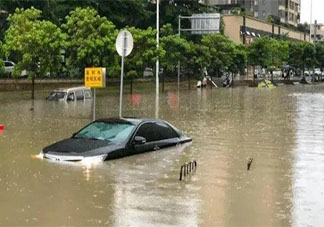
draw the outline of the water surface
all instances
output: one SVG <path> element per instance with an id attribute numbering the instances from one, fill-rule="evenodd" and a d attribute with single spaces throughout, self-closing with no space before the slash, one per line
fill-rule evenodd
<path id="1" fill-rule="evenodd" d="M 96 164 L 62 164 L 31 158 L 47 145 L 67 137 L 91 121 L 91 101 L 80 102 L 47 102 L 44 98 L 46 94 L 38 91 L 34 102 L 30 101 L 28 92 L 0 92 L 0 121 L 6 128 L 0 135 L 0 225 L 64 225 L 155 226 L 323 226 L 324 200 L 324 85 L 312 86 L 282 86 L 270 91 L 244 87 L 232 89 L 184 90 L 179 92 L 171 89 L 160 94 L 158 113 L 159 118 L 167 120 L 194 140 L 188 145 Z M 150 118 L 156 117 L 154 89 L 124 96 L 123 115 Z M 97 117 L 101 118 L 119 115 L 119 94 L 99 92 L 97 99 Z M 197 172 L 179 183 L 179 171 L 182 164 L 195 159 L 198 164 Z M 247 159 L 253 157 L 251 169 L 247 172 Z"/>

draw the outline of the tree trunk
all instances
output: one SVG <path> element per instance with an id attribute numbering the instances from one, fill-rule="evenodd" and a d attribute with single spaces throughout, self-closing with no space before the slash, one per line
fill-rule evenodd
<path id="1" fill-rule="evenodd" d="M 213 82 L 212 84 L 213 79 L 212 81 L 212 76 L 210 76 L 210 86 L 212 90 L 213 86 Z"/>
<path id="2" fill-rule="evenodd" d="M 35 77 L 36 76 L 32 75 L 32 92 L 31 96 L 32 100 L 34 100 L 34 96 L 35 84 Z"/>
<path id="3" fill-rule="evenodd" d="M 253 85 L 255 85 L 255 66 L 253 66 Z"/>
<path id="4" fill-rule="evenodd" d="M 133 78 L 131 78 L 130 89 L 130 94 L 134 93 L 133 92 Z"/>
<path id="5" fill-rule="evenodd" d="M 271 71 L 271 80 L 273 83 L 273 71 Z"/>
<path id="6" fill-rule="evenodd" d="M 188 88 L 190 91 L 190 74 L 188 74 Z"/>
<path id="7" fill-rule="evenodd" d="M 162 75 L 162 92 L 164 92 L 164 87 L 165 77 L 166 76 Z"/>

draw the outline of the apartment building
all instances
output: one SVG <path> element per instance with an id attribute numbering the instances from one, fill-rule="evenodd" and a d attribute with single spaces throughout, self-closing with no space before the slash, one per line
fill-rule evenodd
<path id="1" fill-rule="evenodd" d="M 246 13 L 259 19 L 266 20 L 271 17 L 277 22 L 282 22 L 280 23 L 291 25 L 296 27 L 298 25 L 300 18 L 300 0 L 205 0 L 205 4 L 215 5 L 219 6 L 222 10 L 224 14 L 230 14 L 231 10 L 239 8 L 244 8 Z"/>
<path id="2" fill-rule="evenodd" d="M 311 37 L 311 42 L 318 42 L 316 43 L 320 42 L 324 43 L 324 24 L 319 24 L 315 23 L 317 24 L 311 24 L 311 31 L 310 29 Z"/>

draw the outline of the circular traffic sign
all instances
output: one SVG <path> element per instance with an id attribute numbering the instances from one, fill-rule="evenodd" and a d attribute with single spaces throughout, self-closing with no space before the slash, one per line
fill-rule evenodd
<path id="1" fill-rule="evenodd" d="M 119 55 L 124 57 L 129 55 L 131 52 L 133 48 L 133 38 L 131 33 L 125 29 L 126 30 L 121 30 L 118 35 L 116 41 L 116 49 Z"/>

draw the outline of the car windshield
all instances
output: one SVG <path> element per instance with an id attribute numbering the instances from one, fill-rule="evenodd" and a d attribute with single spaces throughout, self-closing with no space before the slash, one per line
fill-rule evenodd
<path id="1" fill-rule="evenodd" d="M 48 97 L 48 100 L 56 100 L 63 99 L 67 93 L 65 92 L 51 92 Z"/>
<path id="2" fill-rule="evenodd" d="M 76 134 L 75 134 L 73 138 L 95 139 L 96 140 L 106 140 L 114 142 L 124 142 L 128 137 L 132 131 L 135 126 L 131 124 L 125 123 L 114 123 L 98 122 L 94 122 L 86 127 Z"/>

